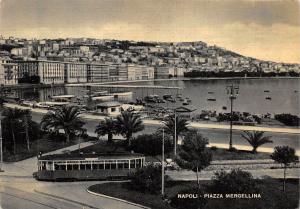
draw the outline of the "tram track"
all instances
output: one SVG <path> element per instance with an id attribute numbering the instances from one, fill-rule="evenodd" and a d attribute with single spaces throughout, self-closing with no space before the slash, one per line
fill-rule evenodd
<path id="1" fill-rule="evenodd" d="M 16 195 L 4 192 L 0 192 L 0 194 L 2 194 L 13 197 L 13 198 L 17 198 L 18 199 L 27 201 L 35 204 L 40 205 L 44 207 L 44 206 L 48 208 L 56 209 L 60 209 L 60 208 L 52 206 L 48 204 L 43 203 L 36 201 L 33 200 L 28 198 L 20 197 Z"/>

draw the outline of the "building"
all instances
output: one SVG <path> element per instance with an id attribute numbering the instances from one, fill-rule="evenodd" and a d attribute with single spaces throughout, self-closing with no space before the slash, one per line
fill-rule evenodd
<path id="1" fill-rule="evenodd" d="M 127 66 L 128 76 L 127 80 L 145 80 L 154 79 L 154 68 L 152 67 L 137 65 L 129 65 Z"/>
<path id="2" fill-rule="evenodd" d="M 169 78 L 169 75 L 170 67 L 166 66 L 156 66 L 154 69 L 154 78 L 157 79 L 164 79 Z"/>
<path id="3" fill-rule="evenodd" d="M 16 85 L 18 82 L 18 65 L 14 63 L 10 62 L 12 61 L 8 59 L 1 59 L 0 57 L 0 85 Z"/>
<path id="4" fill-rule="evenodd" d="M 109 80 L 112 81 L 124 81 L 128 80 L 128 74 L 127 65 L 121 64 L 111 64 L 109 67 Z"/>
<path id="5" fill-rule="evenodd" d="M 66 62 L 63 63 L 64 67 L 64 83 L 83 83 L 87 82 L 87 65 L 84 63 Z"/>
<path id="6" fill-rule="evenodd" d="M 121 115 L 121 104 L 119 102 L 113 101 L 109 101 L 111 102 L 105 102 L 97 104 L 96 108 L 98 113 L 100 113 L 104 115 L 115 116 L 119 115 L 120 113 Z"/>
<path id="7" fill-rule="evenodd" d="M 88 63 L 87 66 L 87 82 L 105 82 L 109 81 L 109 66 L 108 64 L 92 63 Z"/>
<path id="8" fill-rule="evenodd" d="M 35 60 L 33 61 L 17 61 L 18 67 L 18 77 L 21 78 L 26 78 L 39 77 L 39 83 L 48 84 L 60 84 L 64 83 L 64 67 L 63 63 L 54 61 L 44 60 Z"/>

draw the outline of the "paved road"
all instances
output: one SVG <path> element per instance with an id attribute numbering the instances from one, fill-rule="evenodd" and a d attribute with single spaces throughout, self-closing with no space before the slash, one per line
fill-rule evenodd
<path id="1" fill-rule="evenodd" d="M 78 209 L 82 209 L 83 205 L 74 203 L 69 201 L 62 200 L 51 198 L 47 196 L 37 194 L 33 192 L 24 191 L 10 187 L 6 186 L 1 186 L 0 189 L 0 208 L 7 209 L 72 209 L 70 208 Z"/>

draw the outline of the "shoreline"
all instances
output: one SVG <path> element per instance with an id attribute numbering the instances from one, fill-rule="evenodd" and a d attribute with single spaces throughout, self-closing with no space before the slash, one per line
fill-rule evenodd
<path id="1" fill-rule="evenodd" d="M 145 82 L 166 81 L 190 81 L 197 80 L 201 81 L 220 80 L 250 80 L 271 79 L 300 79 L 300 77 L 196 77 L 192 78 L 188 77 L 176 77 L 178 78 L 157 79 L 146 80 L 120 81 L 116 81 L 100 82 L 102 83 L 96 82 L 76 83 L 51 84 L 25 84 L 9 85 L 1 86 L 0 89 L 10 88 L 14 90 L 22 89 L 39 88 L 62 87 L 73 87 L 80 86 L 97 85 L 118 84 L 140 83 Z"/>

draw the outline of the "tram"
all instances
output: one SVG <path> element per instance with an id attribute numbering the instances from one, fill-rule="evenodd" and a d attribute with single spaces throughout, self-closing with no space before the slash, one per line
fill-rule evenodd
<path id="1" fill-rule="evenodd" d="M 38 180 L 53 181 L 60 181 L 93 180 L 104 180 L 125 179 L 128 175 L 128 173 L 132 172 L 139 168 L 143 167 L 145 163 L 145 157 L 140 154 L 126 154 L 122 153 L 118 154 L 96 154 L 68 153 L 66 154 L 59 154 L 40 156 L 38 158 L 38 171 L 34 173 L 34 177 Z"/>

